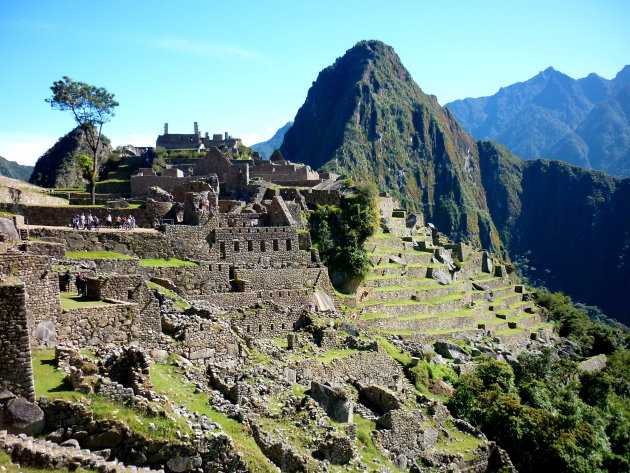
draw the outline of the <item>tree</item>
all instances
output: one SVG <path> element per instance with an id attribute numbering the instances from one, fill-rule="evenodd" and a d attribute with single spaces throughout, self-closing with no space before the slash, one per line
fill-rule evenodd
<path id="1" fill-rule="evenodd" d="M 83 132 L 88 145 L 92 153 L 92 168 L 89 174 L 89 182 L 92 200 L 92 204 L 95 204 L 95 194 L 96 180 L 98 173 L 98 152 L 101 141 L 103 124 L 108 122 L 113 115 L 113 111 L 119 104 L 107 90 L 101 87 L 96 87 L 83 82 L 74 81 L 65 75 L 60 81 L 56 81 L 51 88 L 53 96 L 45 101 L 51 104 L 52 108 L 71 112 L 76 122 Z"/>

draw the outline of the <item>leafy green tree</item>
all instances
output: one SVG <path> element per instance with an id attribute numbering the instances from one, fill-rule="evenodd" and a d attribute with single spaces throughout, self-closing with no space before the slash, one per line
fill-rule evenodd
<path id="1" fill-rule="evenodd" d="M 90 187 L 93 205 L 95 203 L 95 191 L 98 172 L 98 153 L 101 142 L 103 125 L 114 115 L 113 111 L 119 104 L 107 90 L 101 87 L 96 87 L 83 82 L 76 82 L 65 75 L 61 80 L 54 82 L 51 87 L 52 97 L 46 100 L 53 108 L 63 111 L 70 111 L 74 119 L 83 132 L 87 143 L 92 153 L 92 167 L 88 180 Z"/>
<path id="2" fill-rule="evenodd" d="M 79 168 L 81 172 L 83 178 L 89 181 L 91 177 L 94 164 L 93 160 L 91 157 L 84 154 L 80 154 L 75 156 L 75 161 Z"/>

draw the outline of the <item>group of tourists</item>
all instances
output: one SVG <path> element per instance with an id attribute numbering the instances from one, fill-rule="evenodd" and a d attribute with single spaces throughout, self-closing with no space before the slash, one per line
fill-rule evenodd
<path id="1" fill-rule="evenodd" d="M 71 223 L 73 229 L 78 230 L 93 230 L 98 231 L 100 228 L 100 220 L 96 215 L 81 213 L 82 214 L 73 215 Z M 104 219 L 106 227 L 127 230 L 135 229 L 137 225 L 135 217 L 131 214 L 113 217 L 109 212 Z"/>
<path id="2" fill-rule="evenodd" d="M 73 215 L 72 220 L 72 225 L 73 229 L 77 230 L 82 229 L 93 230 L 98 231 L 100 221 L 98 217 L 89 213 L 87 216 L 84 212 L 79 215 Z"/>
<path id="3" fill-rule="evenodd" d="M 75 278 L 75 283 L 77 291 L 77 295 L 85 297 L 87 296 L 87 286 L 88 278 L 84 274 L 78 273 Z M 72 278 L 70 270 L 67 270 L 64 275 L 63 279 L 66 291 L 70 291 L 70 285 Z"/>

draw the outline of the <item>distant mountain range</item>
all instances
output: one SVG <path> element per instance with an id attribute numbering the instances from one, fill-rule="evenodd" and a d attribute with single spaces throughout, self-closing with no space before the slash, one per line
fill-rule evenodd
<path id="1" fill-rule="evenodd" d="M 285 134 L 294 122 L 290 121 L 277 130 L 277 132 L 270 139 L 264 142 L 257 143 L 251 146 L 251 148 L 258 152 L 264 159 L 269 159 L 272 153 L 277 149 L 279 149 L 283 141 Z"/>
<path id="2" fill-rule="evenodd" d="M 561 160 L 590 169 L 598 169 L 618 177 L 630 177 L 630 65 L 623 68 L 613 80 L 607 80 L 593 73 L 584 78 L 576 80 L 550 67 L 528 80 L 502 88 L 492 96 L 459 100 L 446 104 L 466 130 L 478 139 L 486 139 L 498 141 L 520 157 L 530 159 L 542 157 Z"/>
<path id="3" fill-rule="evenodd" d="M 5 176 L 24 181 L 28 182 L 34 168 L 33 166 L 22 165 L 14 161 L 8 160 L 0 156 L 0 175 Z"/>
<path id="4" fill-rule="evenodd" d="M 531 280 L 552 290 L 562 290 L 582 302 L 598 306 L 621 321 L 630 322 L 630 312 L 627 302 L 630 274 L 630 179 L 617 179 L 600 172 L 590 171 L 563 162 L 540 159 L 524 161 L 499 144 L 491 141 L 477 141 L 464 130 L 450 110 L 439 105 L 436 98 L 421 91 L 392 48 L 378 41 L 362 41 L 348 51 L 332 65 L 320 72 L 296 116 L 293 126 L 287 131 L 280 149 L 285 158 L 362 180 L 370 180 L 400 199 L 410 209 L 421 211 L 427 222 L 431 222 L 455 239 L 467 240 L 510 256 Z M 587 82 L 603 84 L 598 93 L 595 86 L 584 89 L 582 107 L 570 113 L 548 112 L 558 124 L 571 123 L 577 131 L 590 113 L 609 99 L 623 92 L 623 88 L 592 76 Z M 559 94 L 566 76 L 547 70 L 539 82 L 554 84 Z M 574 102 L 562 96 L 556 100 Z"/>

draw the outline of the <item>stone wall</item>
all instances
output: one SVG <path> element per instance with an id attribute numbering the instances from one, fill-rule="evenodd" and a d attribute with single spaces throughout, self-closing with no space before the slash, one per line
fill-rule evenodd
<path id="1" fill-rule="evenodd" d="M 166 225 L 164 236 L 170 249 L 169 253 L 181 259 L 208 259 L 209 247 L 207 239 L 210 231 L 207 227 L 203 226 L 173 225 Z"/>
<path id="2" fill-rule="evenodd" d="M 308 287 L 313 288 L 320 279 L 322 271 L 327 273 L 326 268 L 311 268 L 302 267 L 298 268 L 264 269 L 236 268 L 234 274 L 235 278 L 244 281 L 244 291 L 268 290 L 281 289 L 292 289 Z"/>
<path id="3" fill-rule="evenodd" d="M 93 271 L 98 273 L 107 274 L 113 273 L 118 274 L 138 274 L 139 266 L 139 259 L 125 259 L 95 258 L 68 258 L 63 261 L 64 264 L 69 264 L 76 265 L 81 268 L 89 268 Z"/>
<path id="4" fill-rule="evenodd" d="M 63 244 L 50 242 L 28 241 L 25 241 L 18 246 L 19 250 L 25 252 L 38 255 L 42 255 L 54 257 L 61 258 L 65 257 L 65 247 Z"/>
<path id="5" fill-rule="evenodd" d="M 175 292 L 185 297 L 190 297 L 217 292 L 226 292 L 230 291 L 230 265 L 226 263 L 200 262 L 199 266 L 156 267 L 140 267 L 141 274 L 147 279 L 156 278 L 165 279 L 173 283 Z"/>
<path id="6" fill-rule="evenodd" d="M 29 330 L 26 305 L 26 289 L 24 283 L 18 281 L 13 277 L 4 282 L 0 283 L 0 389 L 8 389 L 17 395 L 22 396 L 30 401 L 34 401 L 35 393 L 30 349 Z"/>
<path id="7" fill-rule="evenodd" d="M 194 299 L 207 301 L 222 307 L 228 307 L 233 309 L 251 307 L 259 303 L 265 303 L 272 302 L 282 307 L 304 308 L 315 304 L 314 292 L 309 289 L 294 289 L 290 290 L 267 290 L 244 292 L 233 292 L 212 294 L 208 295 L 198 296 Z"/>
<path id="8" fill-rule="evenodd" d="M 200 176 L 174 177 L 170 176 L 143 175 L 133 175 L 131 178 L 131 193 L 132 197 L 142 197 L 148 195 L 150 187 L 158 187 L 170 193 L 176 186 L 189 181 L 198 180 L 202 177 Z"/>
<path id="9" fill-rule="evenodd" d="M 103 231 L 99 232 L 65 229 L 31 228 L 30 232 L 32 236 L 42 239 L 52 239 L 65 242 L 67 250 L 86 251 L 111 251 L 141 258 L 163 258 L 180 257 L 180 251 L 173 247 L 173 241 L 162 233 L 155 231 L 148 231 L 140 233 L 121 231 L 109 232 Z M 167 236 L 169 228 L 174 226 L 167 226 Z"/>
<path id="10" fill-rule="evenodd" d="M 277 306 L 275 299 L 273 305 L 266 306 L 261 309 L 250 310 L 246 310 L 241 314 L 234 314 L 231 319 L 232 325 L 240 335 L 245 337 L 262 338 L 272 338 L 284 336 L 300 327 L 307 312 L 304 308 L 284 308 Z"/>
<path id="11" fill-rule="evenodd" d="M 161 326 L 159 302 L 145 283 L 142 276 L 126 275 L 110 275 L 88 280 L 87 293 L 90 298 L 99 300 L 108 299 L 130 303 L 134 303 L 135 307 L 130 306 L 131 315 L 125 314 L 131 322 L 128 331 L 132 339 L 137 339 L 150 344 L 156 344 L 161 335 Z"/>
<path id="12" fill-rule="evenodd" d="M 269 263 L 292 263 L 301 261 L 297 232 L 294 227 L 253 227 L 239 228 L 223 228 L 215 229 L 213 233 L 213 244 L 210 250 L 210 260 L 219 260 L 237 261 L 241 263 L 258 263 L 263 264 L 261 257 L 268 258 Z"/>
<path id="13" fill-rule="evenodd" d="M 45 320 L 49 320 L 59 314 L 60 310 L 59 282 L 57 272 L 51 270 L 50 258 L 46 256 L 19 254 L 0 254 L 0 275 L 15 276 L 26 284 L 26 306 L 30 327 L 35 328 L 38 323 Z"/>
<path id="14" fill-rule="evenodd" d="M 123 303 L 112 303 L 105 306 L 80 308 L 67 310 L 61 313 L 55 320 L 55 327 L 57 334 L 56 343 L 71 342 L 83 346 L 96 346 L 110 343 L 125 345 L 134 340 L 139 340 L 142 334 L 135 323 L 134 312 L 138 309 L 137 304 Z"/>
<path id="15" fill-rule="evenodd" d="M 170 348 L 193 362 L 207 364 L 213 362 L 219 362 L 224 366 L 234 366 L 242 356 L 246 356 L 247 350 L 241 344 L 238 338 L 227 323 L 217 322 L 192 316 L 187 322 L 182 334 L 181 342 Z"/>
<path id="16" fill-rule="evenodd" d="M 379 352 L 362 351 L 352 355 L 336 359 L 328 364 L 322 364 L 313 359 L 307 359 L 296 364 L 297 379 L 300 384 L 307 385 L 312 381 L 336 383 L 342 384 L 350 378 L 362 384 L 372 384 L 386 387 L 398 391 L 404 379 L 404 375 L 399 364 L 385 353 Z"/>

